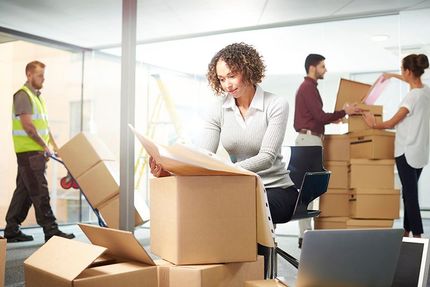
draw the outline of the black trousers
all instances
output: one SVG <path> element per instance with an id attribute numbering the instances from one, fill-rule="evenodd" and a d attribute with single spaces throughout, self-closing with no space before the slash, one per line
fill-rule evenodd
<path id="1" fill-rule="evenodd" d="M 399 176 L 402 186 L 402 194 L 404 206 L 404 229 L 407 231 L 411 231 L 415 235 L 419 235 L 423 233 L 423 228 L 418 196 L 418 183 L 422 170 L 422 168 L 417 169 L 412 167 L 407 163 L 405 155 L 403 155 L 395 158 L 397 168 Z"/>
<path id="2" fill-rule="evenodd" d="M 6 216 L 6 227 L 4 233 L 5 237 L 13 237 L 19 233 L 21 224 L 25 219 L 32 204 L 33 204 L 36 216 L 37 223 L 42 226 L 45 234 L 49 234 L 58 230 L 58 226 L 50 205 L 50 199 L 47 181 L 45 176 L 46 168 L 46 162 L 45 158 L 41 152 L 26 152 L 17 154 L 18 171 L 16 181 L 16 188 L 13 194 Z"/>
<path id="3" fill-rule="evenodd" d="M 297 189 L 293 186 L 286 188 L 267 188 L 266 191 L 268 199 L 269 207 L 271 213 L 273 224 L 281 223 L 285 223 L 289 221 L 292 217 L 297 199 L 298 193 Z M 258 244 L 258 254 L 264 256 L 264 274 L 267 274 L 267 267 L 269 262 L 270 256 L 270 248 Z"/>

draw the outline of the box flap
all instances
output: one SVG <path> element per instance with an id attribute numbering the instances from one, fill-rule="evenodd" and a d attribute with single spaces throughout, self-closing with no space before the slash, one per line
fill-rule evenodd
<path id="1" fill-rule="evenodd" d="M 355 132 L 351 132 L 349 135 L 352 140 L 354 140 L 353 138 L 359 137 L 370 136 L 390 136 L 394 137 L 395 136 L 395 132 L 388 131 L 386 130 L 368 129 L 366 130 Z"/>
<path id="2" fill-rule="evenodd" d="M 335 108 L 335 110 L 341 110 L 345 103 L 362 103 L 366 97 L 371 86 L 371 85 L 363 83 L 345 79 L 341 79 L 339 85 Z"/>
<path id="3" fill-rule="evenodd" d="M 146 264 L 155 266 L 154 262 L 145 250 L 140 244 L 131 232 L 114 229 L 100 227 L 92 225 L 83 224 L 79 224 L 79 226 L 91 242 L 96 245 L 104 247 L 108 249 L 106 253 L 110 255 L 139 262 Z"/>
<path id="4" fill-rule="evenodd" d="M 55 275 L 61 278 L 71 281 L 74 279 L 84 270 L 98 257 L 106 251 L 106 248 L 85 243 L 74 240 L 66 239 L 60 237 L 54 236 L 37 250 L 29 257 L 25 260 L 24 264 L 28 265 Z"/>

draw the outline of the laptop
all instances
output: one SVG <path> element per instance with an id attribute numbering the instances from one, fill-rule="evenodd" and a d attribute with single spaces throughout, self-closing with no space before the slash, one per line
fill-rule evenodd
<path id="1" fill-rule="evenodd" d="M 393 282 L 392 287 L 409 287 L 414 286 L 423 287 L 427 286 L 429 266 L 429 239 L 425 238 L 405 238 L 403 240 L 397 265 L 396 271 Z"/>
<path id="2" fill-rule="evenodd" d="M 345 230 L 320 230 L 306 231 L 303 240 L 303 245 L 300 257 L 297 279 L 295 286 L 300 287 L 335 287 L 339 286 L 346 287 L 350 286 L 359 287 L 387 287 L 392 285 L 393 280 L 401 248 L 403 231 L 402 229 L 358 229 L 356 230 L 349 229 Z"/>

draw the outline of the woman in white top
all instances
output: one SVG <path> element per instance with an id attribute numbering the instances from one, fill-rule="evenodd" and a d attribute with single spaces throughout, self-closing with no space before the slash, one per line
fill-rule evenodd
<path id="1" fill-rule="evenodd" d="M 374 116 L 368 113 L 364 114 L 364 119 L 369 126 L 378 129 L 383 129 L 396 128 L 395 147 L 395 159 L 398 172 L 402 187 L 402 191 L 404 207 L 404 236 L 408 237 L 412 231 L 413 237 L 420 237 L 423 232 L 423 228 L 418 198 L 418 181 L 424 166 L 428 164 L 429 150 L 429 131 L 430 109 L 430 88 L 422 83 L 421 76 L 429 66 L 429 62 L 427 56 L 423 54 L 418 55 L 412 54 L 407 56 L 402 60 L 401 75 L 393 74 L 383 74 L 386 79 L 393 77 L 407 82 L 411 89 L 401 103 L 398 111 L 390 120 L 380 123 L 376 123 Z"/>

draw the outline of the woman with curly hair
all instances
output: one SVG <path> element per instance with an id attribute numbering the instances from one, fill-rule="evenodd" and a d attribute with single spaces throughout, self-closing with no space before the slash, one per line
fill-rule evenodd
<path id="1" fill-rule="evenodd" d="M 216 95 L 220 96 L 216 104 L 206 116 L 200 141 L 199 146 L 214 153 L 217 151 L 220 141 L 228 153 L 233 163 L 243 168 L 256 173 L 260 176 L 265 186 L 273 223 L 285 222 L 291 219 L 298 193 L 282 160 L 281 148 L 286 129 L 289 108 L 287 101 L 283 98 L 265 91 L 258 85 L 264 77 L 265 67 L 261 56 L 253 47 L 244 43 L 235 43 L 225 47 L 215 54 L 208 66 L 207 78 Z M 150 158 L 151 173 L 156 177 L 169 175 L 170 174 Z M 258 245 L 259 254 L 265 255 L 265 271 L 267 267 L 269 248 Z"/>
<path id="2" fill-rule="evenodd" d="M 411 54 L 402 59 L 401 75 L 388 73 L 384 74 L 384 78 L 388 79 L 393 77 L 406 82 L 410 87 L 408 94 L 404 97 L 396 114 L 390 119 L 381 123 L 377 123 L 374 116 L 369 113 L 363 115 L 368 126 L 377 129 L 387 129 L 396 128 L 395 145 L 395 161 L 402 187 L 402 191 L 404 207 L 404 236 L 408 238 L 411 232 L 414 237 L 420 237 L 423 232 L 422 218 L 421 217 L 418 196 L 418 183 L 423 167 L 428 164 L 429 154 L 429 131 L 430 109 L 430 88 L 426 85 L 422 83 L 421 77 L 424 72 L 429 66 L 429 62 L 427 56 L 423 54 Z"/>

